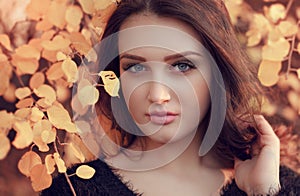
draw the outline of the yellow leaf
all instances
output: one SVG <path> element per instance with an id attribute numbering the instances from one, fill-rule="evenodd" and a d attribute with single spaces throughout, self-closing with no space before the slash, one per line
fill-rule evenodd
<path id="1" fill-rule="evenodd" d="M 66 59 L 67 59 L 67 58 L 66 54 L 62 53 L 64 52 L 58 51 L 56 55 L 57 61 L 62 61 Z"/>
<path id="2" fill-rule="evenodd" d="M 51 1 L 50 6 L 48 7 L 46 16 L 47 20 L 55 26 L 59 28 L 59 29 L 63 29 L 66 23 L 65 18 L 65 11 L 67 7 L 65 3 L 56 1 Z"/>
<path id="3" fill-rule="evenodd" d="M 50 4 L 50 0 L 42 0 L 44 1 L 36 0 L 31 0 L 29 4 L 28 4 L 26 8 L 26 12 L 27 16 L 29 19 L 38 20 L 42 18 L 46 12 Z"/>
<path id="4" fill-rule="evenodd" d="M 83 107 L 85 107 L 89 105 L 93 105 L 98 101 L 99 97 L 99 92 L 88 80 L 84 79 L 80 81 L 78 85 L 78 94 L 77 92 L 78 99 Z"/>
<path id="5" fill-rule="evenodd" d="M 12 64 L 13 64 L 17 67 L 19 72 L 22 74 L 34 74 L 37 70 L 39 66 L 38 60 L 33 58 L 29 59 L 30 58 L 24 58 L 17 55 L 13 55 L 12 58 Z"/>
<path id="6" fill-rule="evenodd" d="M 30 120 L 34 122 L 38 122 L 38 121 L 42 120 L 43 116 L 44 118 L 44 114 L 39 108 L 35 107 L 32 107 L 31 110 Z"/>
<path id="7" fill-rule="evenodd" d="M 71 42 L 69 41 L 71 40 L 66 39 L 62 36 L 60 35 L 58 35 L 54 37 L 52 41 L 48 40 L 45 40 L 41 43 L 42 45 L 46 50 L 55 51 L 62 49 L 63 49 L 69 46 Z"/>
<path id="8" fill-rule="evenodd" d="M 101 71 L 99 74 L 99 75 L 102 79 L 104 84 L 104 88 L 109 95 L 113 97 L 117 96 L 118 97 L 119 97 L 118 92 L 120 87 L 120 83 L 118 78 L 117 77 L 114 72 L 110 71 Z"/>
<path id="9" fill-rule="evenodd" d="M 93 177 L 95 173 L 95 169 L 87 165 L 83 165 L 79 166 L 76 170 L 76 175 L 81 178 L 85 179 L 89 179 Z"/>
<path id="10" fill-rule="evenodd" d="M 251 30 L 246 33 L 247 37 L 248 35 L 248 39 L 247 46 L 250 47 L 255 46 L 260 43 L 261 39 L 262 39 L 262 35 L 256 30 Z"/>
<path id="11" fill-rule="evenodd" d="M 84 55 L 88 54 L 89 52 L 92 48 L 88 41 L 85 38 L 81 33 L 77 32 L 74 32 L 70 33 L 70 39 L 72 43 L 72 45 L 76 50 L 77 51 L 81 54 Z"/>
<path id="12" fill-rule="evenodd" d="M 281 21 L 277 27 L 281 33 L 284 37 L 289 37 L 294 35 L 297 34 L 298 28 L 297 24 L 293 24 L 292 22 L 288 21 Z"/>
<path id="13" fill-rule="evenodd" d="M 30 177 L 33 190 L 37 192 L 47 188 L 51 186 L 52 182 L 52 177 L 49 173 L 48 175 L 48 171 L 45 165 L 41 164 L 37 164 L 31 169 L 30 173 Z"/>
<path id="14" fill-rule="evenodd" d="M 30 171 L 35 165 L 43 163 L 42 162 L 40 156 L 36 153 L 32 151 L 28 151 L 22 156 L 18 163 L 18 168 L 21 173 L 28 177 L 29 175 L 30 177 Z"/>
<path id="15" fill-rule="evenodd" d="M 29 87 L 32 89 L 36 89 L 37 88 L 43 84 L 44 84 L 45 80 L 45 76 L 44 73 L 40 72 L 35 72 L 37 73 L 34 73 L 30 79 L 29 83 Z"/>
<path id="16" fill-rule="evenodd" d="M 67 102 L 65 101 L 69 100 L 70 96 L 71 96 L 71 92 L 69 88 L 65 87 L 62 85 L 57 85 L 56 87 L 57 101 L 61 102 L 62 103 Z"/>
<path id="17" fill-rule="evenodd" d="M 107 7 L 113 3 L 113 1 L 111 0 L 103 0 L 101 1 L 96 1 L 94 2 L 94 6 L 96 10 L 103 10 L 107 8 Z"/>
<path id="18" fill-rule="evenodd" d="M 281 38 L 276 41 L 268 41 L 267 45 L 264 45 L 262 49 L 262 58 L 266 60 L 273 61 L 283 61 L 284 58 L 288 55 L 290 48 L 290 43 L 285 38 Z"/>
<path id="19" fill-rule="evenodd" d="M 269 87 L 274 85 L 278 82 L 279 78 L 279 76 L 278 75 L 282 67 L 282 65 L 280 61 L 273 61 L 263 60 L 260 65 L 259 68 L 258 73 L 258 77 L 262 85 Z"/>
<path id="20" fill-rule="evenodd" d="M 28 147 L 33 141 L 33 132 L 31 127 L 29 123 L 30 122 L 24 121 L 14 122 L 14 129 L 17 131 L 16 136 L 13 142 L 11 143 L 18 149 L 22 149 Z"/>
<path id="21" fill-rule="evenodd" d="M 11 129 L 14 121 L 14 115 L 11 113 L 9 113 L 5 110 L 1 110 L 0 113 L 0 129 L 9 130 Z"/>
<path id="22" fill-rule="evenodd" d="M 55 170 L 55 161 L 52 155 L 48 154 L 47 156 L 46 154 L 45 161 L 45 165 L 47 169 L 47 173 L 50 174 L 52 174 Z"/>
<path id="23" fill-rule="evenodd" d="M 71 122 L 71 119 L 69 114 L 68 111 L 63 108 L 59 106 L 54 105 L 47 109 L 47 113 L 49 120 L 55 127 L 59 129 L 63 129 L 69 132 L 73 133 L 77 132 L 75 124 Z"/>
<path id="24" fill-rule="evenodd" d="M 67 169 L 65 165 L 65 162 L 63 161 L 58 153 L 54 153 L 53 156 L 58 169 L 59 174 L 60 173 L 62 173 L 66 172 Z"/>
<path id="25" fill-rule="evenodd" d="M 277 23 L 280 19 L 284 19 L 286 16 L 286 11 L 285 6 L 279 3 L 276 3 L 271 5 L 268 11 L 268 14 L 270 18 L 273 23 Z"/>
<path id="26" fill-rule="evenodd" d="M 16 89 L 15 94 L 15 96 L 19 99 L 25 99 L 23 98 L 27 97 L 31 95 L 31 90 L 27 87 L 24 87 Z"/>
<path id="27" fill-rule="evenodd" d="M 29 45 L 23 45 L 19 47 L 15 50 L 15 51 L 17 55 L 23 58 L 33 58 L 38 60 L 40 57 L 40 51 L 34 47 Z"/>
<path id="28" fill-rule="evenodd" d="M 66 21 L 67 21 L 68 25 L 74 28 L 78 27 L 79 29 L 79 25 L 83 16 L 82 10 L 81 10 L 79 6 L 70 5 L 67 9 L 65 15 L 66 13 L 65 17 Z"/>
<path id="29" fill-rule="evenodd" d="M 77 66 L 75 62 L 69 58 L 67 58 L 67 59 L 63 61 L 62 65 L 62 69 L 67 78 L 67 81 L 71 83 L 72 83 L 76 82 L 77 78 L 77 72 L 78 74 Z"/>
<path id="30" fill-rule="evenodd" d="M 4 134 L 0 133 L 0 160 L 3 160 L 7 155 L 11 147 L 10 145 L 10 141 Z"/>
<path id="31" fill-rule="evenodd" d="M 71 151 L 71 152 L 74 156 L 80 160 L 80 162 L 84 162 L 85 158 L 82 152 L 79 147 L 74 144 L 71 142 L 68 146 Z"/>
<path id="32" fill-rule="evenodd" d="M 83 10 L 86 14 L 93 14 L 95 11 L 94 5 L 94 1 L 92 0 L 79 0 L 79 2 Z"/>
<path id="33" fill-rule="evenodd" d="M 11 45 L 10 40 L 7 34 L 0 34 L 0 44 L 6 48 L 7 50 L 12 51 L 12 49 Z"/>
<path id="34" fill-rule="evenodd" d="M 46 99 L 45 101 L 49 103 L 51 105 L 55 100 L 56 102 L 56 93 L 54 89 L 50 86 L 45 84 L 42 84 L 42 85 L 38 87 L 39 88 L 33 90 L 36 95 L 41 98 L 45 98 Z"/>
<path id="35" fill-rule="evenodd" d="M 28 120 L 28 118 L 31 112 L 31 108 L 22 108 L 17 110 L 16 110 L 14 114 L 17 121 L 18 120 Z"/>

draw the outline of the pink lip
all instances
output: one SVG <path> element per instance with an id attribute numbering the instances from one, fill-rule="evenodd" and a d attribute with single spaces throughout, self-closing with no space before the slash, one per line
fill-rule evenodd
<path id="1" fill-rule="evenodd" d="M 156 112 L 152 112 L 149 114 L 145 114 L 148 116 L 149 116 L 152 123 L 160 125 L 166 125 L 171 123 L 175 120 L 178 115 L 178 114 L 170 112 L 164 111 L 158 111 Z"/>

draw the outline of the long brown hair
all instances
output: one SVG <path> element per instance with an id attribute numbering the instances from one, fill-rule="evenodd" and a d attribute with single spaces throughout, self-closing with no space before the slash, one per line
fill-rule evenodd
<path id="1" fill-rule="evenodd" d="M 158 16 L 175 18 L 188 24 L 197 31 L 201 39 L 202 43 L 210 53 L 214 59 L 223 77 L 225 86 L 227 103 L 226 118 L 221 133 L 215 146 L 220 151 L 219 156 L 232 161 L 234 156 L 243 159 L 251 158 L 251 145 L 255 140 L 257 135 L 255 129 L 250 127 L 243 127 L 241 122 L 247 121 L 254 124 L 252 119 L 248 117 L 260 112 L 260 101 L 259 96 L 261 92 L 256 75 L 256 69 L 248 59 L 236 37 L 226 9 L 222 0 L 211 0 L 207 1 L 199 0 L 178 0 L 174 1 L 166 0 L 122 0 L 108 21 L 102 40 L 119 31 L 122 24 L 129 16 L 145 12 L 154 14 Z M 101 93 L 101 97 L 97 105 L 97 111 L 112 121 L 112 129 L 119 130 L 121 137 L 121 146 L 126 147 L 130 146 L 137 137 L 133 134 L 129 134 L 118 125 L 112 112 L 111 103 L 111 98 L 103 89 Z M 104 53 L 111 53 L 112 55 L 118 52 L 118 48 L 116 40 L 112 40 L 100 48 L 100 69 L 105 70 L 113 70 L 119 78 L 119 59 L 118 55 L 107 65 L 103 65 Z"/>

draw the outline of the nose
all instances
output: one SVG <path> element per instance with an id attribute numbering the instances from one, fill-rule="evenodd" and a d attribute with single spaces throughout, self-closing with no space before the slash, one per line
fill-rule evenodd
<path id="1" fill-rule="evenodd" d="M 150 85 L 149 91 L 148 94 L 148 100 L 153 103 L 156 103 L 161 104 L 170 101 L 171 98 L 170 93 L 170 89 L 166 86 L 160 83 L 156 82 L 152 82 Z"/>

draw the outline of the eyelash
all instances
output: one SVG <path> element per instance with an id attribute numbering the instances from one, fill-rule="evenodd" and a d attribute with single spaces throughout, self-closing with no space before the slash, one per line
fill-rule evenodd
<path id="1" fill-rule="evenodd" d="M 188 66 L 188 70 L 183 70 L 185 71 L 176 70 L 183 73 L 190 71 L 191 69 L 195 69 L 196 67 L 193 63 L 187 60 L 183 60 L 185 61 L 179 61 L 172 64 L 171 70 L 174 70 L 176 66 L 180 65 L 181 64 L 187 65 Z M 135 66 L 137 65 L 141 65 L 144 69 L 145 67 L 145 66 L 139 63 L 130 63 L 132 64 L 127 64 L 127 65 L 123 67 L 124 71 L 130 70 L 131 69 Z M 132 71 L 133 73 L 137 73 L 139 71 Z"/>

